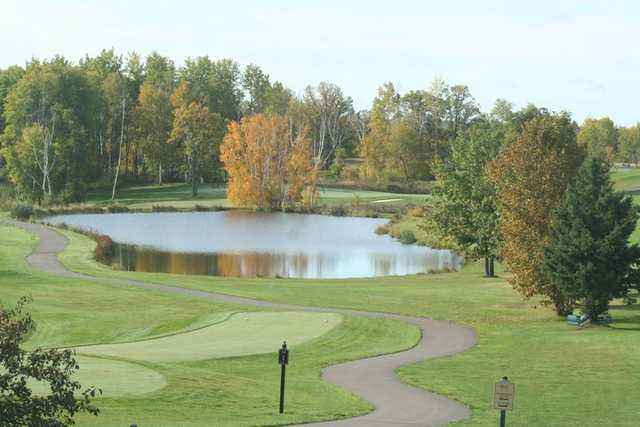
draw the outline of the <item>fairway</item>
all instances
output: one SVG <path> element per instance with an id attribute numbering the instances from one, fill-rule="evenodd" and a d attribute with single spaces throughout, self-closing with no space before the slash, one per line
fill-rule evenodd
<path id="1" fill-rule="evenodd" d="M 225 321 L 193 331 L 148 340 L 144 340 L 130 343 L 99 345 L 76 348 L 77 352 L 85 355 L 115 357 L 150 362 L 174 362 L 200 360 L 276 352 L 275 345 L 285 340 L 292 347 L 316 339 L 337 326 L 343 320 L 340 314 L 326 313 L 280 312 L 244 313 L 231 314 Z"/>

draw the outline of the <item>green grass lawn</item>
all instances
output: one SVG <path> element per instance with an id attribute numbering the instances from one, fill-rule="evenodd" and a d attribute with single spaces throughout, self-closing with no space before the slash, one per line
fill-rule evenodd
<path id="1" fill-rule="evenodd" d="M 615 185 L 615 188 L 620 191 L 624 191 L 635 192 L 640 190 L 640 168 L 614 168 L 611 173 L 611 177 Z"/>
<path id="2" fill-rule="evenodd" d="M 382 311 L 445 319 L 473 326 L 478 334 L 479 344 L 470 351 L 452 357 L 429 361 L 401 368 L 399 373 L 406 382 L 447 395 L 470 405 L 474 411 L 472 417 L 457 424 L 463 426 L 495 426 L 497 414 L 491 407 L 492 385 L 500 376 L 507 375 L 516 383 L 518 392 L 514 412 L 509 414 L 510 424 L 518 426 L 637 426 L 639 415 L 636 402 L 640 397 L 640 315 L 639 306 L 628 307 L 615 303 L 611 311 L 615 321 L 610 327 L 596 326 L 582 330 L 571 327 L 554 315 L 551 309 L 537 305 L 535 301 L 524 302 L 507 284 L 504 272 L 499 271 L 501 278 L 484 279 L 479 265 L 470 265 L 461 272 L 424 276 L 390 277 L 370 279 L 328 280 L 267 279 L 240 279 L 198 276 L 175 276 L 162 274 L 117 272 L 88 261 L 93 243 L 84 237 L 68 233 L 72 238 L 72 245 L 62 258 L 71 268 L 91 274 L 125 277 L 280 302 Z"/>
<path id="3" fill-rule="evenodd" d="M 130 360 L 157 362 L 166 362 L 202 360 L 267 353 L 274 353 L 274 343 L 280 343 L 286 340 L 289 347 L 294 349 L 304 343 L 320 337 L 341 323 L 342 315 L 330 313 L 280 312 L 242 313 L 232 314 L 216 324 L 195 330 L 153 339 L 136 341 L 128 343 L 104 344 L 76 348 L 79 354 L 96 356 L 124 358 Z"/>
<path id="4" fill-rule="evenodd" d="M 101 358 L 80 356 L 86 367 L 79 377 L 87 385 L 99 385 L 105 387 L 105 396 L 96 401 L 102 412 L 99 417 L 80 416 L 78 424 L 84 426 L 124 426 L 135 422 L 143 426 L 208 426 L 212 425 L 231 426 L 277 425 L 357 415 L 371 410 L 370 405 L 359 398 L 322 382 L 319 376 L 321 367 L 343 361 L 409 348 L 419 340 L 419 329 L 406 323 L 379 319 L 344 318 L 338 325 L 328 316 L 319 325 L 313 321 L 289 327 L 298 330 L 299 345 L 293 347 L 289 374 L 286 416 L 277 416 L 277 396 L 279 372 L 274 353 L 283 338 L 270 327 L 274 352 L 248 356 L 232 356 L 219 353 L 198 356 L 193 360 L 135 360 L 104 353 Z M 231 312 L 246 312 L 247 308 L 125 286 L 102 284 L 91 281 L 53 276 L 32 271 L 23 259 L 37 242 L 29 233 L 10 226 L 0 225 L 0 303 L 9 305 L 25 294 L 34 299 L 28 307 L 37 323 L 37 332 L 25 343 L 26 347 L 72 347 L 93 344 L 131 343 L 146 339 L 189 334 L 196 330 L 209 332 L 205 326 L 222 321 Z M 200 343 L 177 340 L 176 344 L 197 347 Z M 258 345 L 261 352 L 266 350 L 266 342 L 247 345 Z M 141 378 L 148 378 L 148 384 L 138 384 Z M 227 335 L 229 343 L 238 338 Z M 189 335 L 196 340 L 203 338 L 197 335 Z M 284 313 L 283 321 L 292 315 Z M 324 324 L 327 319 L 334 327 Z"/>

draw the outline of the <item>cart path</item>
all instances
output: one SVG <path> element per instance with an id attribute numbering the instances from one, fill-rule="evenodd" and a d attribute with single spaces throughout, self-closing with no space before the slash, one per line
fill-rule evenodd
<path id="1" fill-rule="evenodd" d="M 438 426 L 470 416 L 471 412 L 467 406 L 439 395 L 401 383 L 394 370 L 401 366 L 429 359 L 451 355 L 464 351 L 475 345 L 476 337 L 473 329 L 448 322 L 394 314 L 333 308 L 313 307 L 264 301 L 229 295 L 125 279 L 105 278 L 86 275 L 67 270 L 57 259 L 57 255 L 66 248 L 68 241 L 66 237 L 54 230 L 39 224 L 8 221 L 13 225 L 28 231 L 39 238 L 39 244 L 26 259 L 33 268 L 44 272 L 116 285 L 127 285 L 174 294 L 184 295 L 228 303 L 267 308 L 320 312 L 333 312 L 353 316 L 390 319 L 404 321 L 418 326 L 422 332 L 422 338 L 416 346 L 406 351 L 333 365 L 322 370 L 322 379 L 345 389 L 371 402 L 375 407 L 375 411 L 363 416 L 340 420 L 307 424 L 319 427 L 378 427 L 425 427 Z"/>

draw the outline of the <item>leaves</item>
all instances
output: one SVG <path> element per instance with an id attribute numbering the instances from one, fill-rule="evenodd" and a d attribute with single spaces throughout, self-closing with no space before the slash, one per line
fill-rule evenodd
<path id="1" fill-rule="evenodd" d="M 634 283 L 634 267 L 640 255 L 640 250 L 637 245 L 628 245 L 629 238 L 636 226 L 638 212 L 630 196 L 614 191 L 609 178 L 609 169 L 604 160 L 590 157 L 582 166 L 575 180 L 571 183 L 561 204 L 555 212 L 551 228 L 549 240 L 544 251 L 544 268 L 552 285 L 558 289 L 569 303 L 580 302 L 584 311 L 593 319 L 608 309 L 609 301 L 617 297 L 625 297 Z"/>
<path id="2" fill-rule="evenodd" d="M 542 295 L 561 312 L 566 311 L 565 300 L 556 285 L 550 283 L 542 270 L 543 250 L 549 239 L 551 217 L 561 200 L 569 182 L 576 173 L 584 155 L 576 141 L 576 128 L 567 113 L 560 114 L 546 114 L 531 120 L 524 125 L 524 130 L 515 143 L 507 147 L 490 166 L 490 175 L 497 188 L 497 203 L 500 214 L 500 231 L 505 243 L 502 252 L 502 257 L 513 274 L 512 285 L 524 296 Z"/>
<path id="3" fill-rule="evenodd" d="M 74 424 L 73 416 L 80 412 L 87 412 L 98 416 L 99 409 L 90 403 L 94 396 L 102 392 L 91 387 L 82 391 L 80 399 L 76 394 L 82 388 L 79 383 L 70 378 L 79 368 L 72 352 L 68 350 L 38 349 L 28 353 L 19 346 L 35 328 L 35 323 L 29 314 L 23 312 L 24 307 L 30 300 L 23 296 L 14 307 L 8 308 L 4 307 L 0 308 L 0 426 L 27 426 L 60 427 Z M 28 380 L 35 380 L 49 384 L 50 394 L 42 396 L 33 394 L 28 385 Z"/>
<path id="4" fill-rule="evenodd" d="M 231 122 L 221 148 L 221 158 L 228 176 L 227 197 L 234 206 L 258 208 L 263 209 L 284 208 L 299 200 L 306 186 L 311 187 L 311 192 L 315 194 L 315 169 L 312 164 L 311 151 L 311 142 L 304 132 L 297 135 L 293 134 L 287 118 L 275 115 L 259 114 L 242 119 L 240 123 Z"/>

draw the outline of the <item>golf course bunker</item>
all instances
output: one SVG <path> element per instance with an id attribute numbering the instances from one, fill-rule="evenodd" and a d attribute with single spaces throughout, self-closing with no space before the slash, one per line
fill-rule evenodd
<path id="1" fill-rule="evenodd" d="M 152 362 L 174 362 L 199 360 L 275 352 L 285 339 L 290 347 L 318 338 L 336 327 L 342 320 L 342 316 L 334 313 L 277 312 L 234 313 L 225 321 L 193 331 L 152 339 L 128 343 L 89 346 L 76 348 L 79 354 L 114 357 Z"/>
<path id="2" fill-rule="evenodd" d="M 91 386 L 102 389 L 102 397 L 115 397 L 147 394 L 165 387 L 167 383 L 164 377 L 158 372 L 135 363 L 98 358 L 77 356 L 76 359 L 80 368 L 72 378 L 81 384 L 83 388 L 78 393 Z M 29 381 L 35 394 L 42 395 L 51 394 L 48 384 L 36 381 Z"/>

